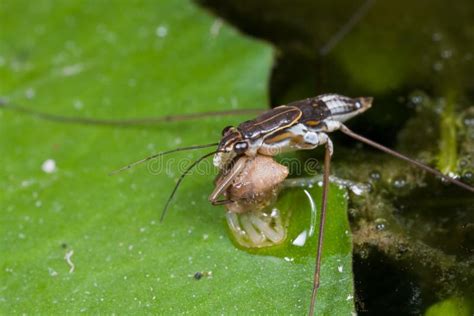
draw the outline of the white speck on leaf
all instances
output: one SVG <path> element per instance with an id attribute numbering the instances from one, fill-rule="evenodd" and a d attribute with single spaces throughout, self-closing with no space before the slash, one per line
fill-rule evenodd
<path id="1" fill-rule="evenodd" d="M 304 231 L 300 233 L 292 243 L 293 245 L 301 247 L 304 246 L 305 242 L 306 242 L 307 234 L 306 230 L 304 230 Z"/>
<path id="2" fill-rule="evenodd" d="M 25 92 L 25 94 L 26 98 L 31 99 L 35 97 L 36 93 L 35 89 L 31 88 L 28 88 Z"/>
<path id="3" fill-rule="evenodd" d="M 71 65 L 63 67 L 61 70 L 62 75 L 66 77 L 71 76 L 73 76 L 82 72 L 83 68 L 84 68 L 82 64 L 73 64 L 75 65 Z"/>
<path id="4" fill-rule="evenodd" d="M 155 31 L 156 36 L 163 38 L 167 36 L 168 32 L 168 28 L 166 26 L 162 25 L 161 25 L 157 27 Z"/>
<path id="5" fill-rule="evenodd" d="M 57 273 L 54 269 L 51 268 L 48 268 L 48 272 L 50 276 L 54 277 L 58 275 L 58 271 Z"/>
<path id="6" fill-rule="evenodd" d="M 81 100 L 77 99 L 75 101 L 74 99 L 73 105 L 76 110 L 81 110 L 83 107 L 83 102 Z"/>
<path id="7" fill-rule="evenodd" d="M 340 273 L 344 272 L 343 271 L 343 266 L 338 266 L 338 268 L 337 268 Z"/>
<path id="8" fill-rule="evenodd" d="M 42 167 L 41 167 L 44 172 L 49 174 L 54 173 L 57 169 L 55 160 L 51 159 L 47 159 L 47 160 L 43 162 Z"/>

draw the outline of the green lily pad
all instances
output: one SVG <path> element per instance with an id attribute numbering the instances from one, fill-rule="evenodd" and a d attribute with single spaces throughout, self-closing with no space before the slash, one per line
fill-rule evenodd
<path id="1" fill-rule="evenodd" d="M 0 111 L 0 145 L 3 155 L 0 177 L 0 202 L 2 214 L 0 225 L 0 310 L 2 314 L 13 313 L 184 313 L 211 314 L 229 313 L 288 314 L 305 312 L 309 305 L 314 265 L 314 239 L 294 262 L 272 253 L 250 253 L 235 246 L 227 232 L 224 209 L 210 206 L 207 200 L 216 171 L 209 160 L 184 181 L 164 222 L 159 224 L 160 212 L 181 170 L 200 155 L 211 150 L 181 153 L 112 177 L 108 173 L 124 164 L 158 151 L 188 145 L 216 142 L 224 126 L 237 123 L 247 117 L 215 118 L 143 127 L 126 128 L 64 124 L 35 119 L 12 111 Z M 158 116 L 237 108 L 263 108 L 267 103 L 267 84 L 274 53 L 269 46 L 244 36 L 189 1 L 129 2 L 15 1 L 0 2 L 0 96 L 32 109 L 63 115 L 97 118 L 128 118 Z M 322 274 L 322 282 L 317 310 L 321 314 L 348 313 L 353 310 L 351 247 L 344 192 L 332 186 Z M 302 190 L 284 195 L 279 202 L 298 207 Z M 289 229 L 296 231 L 308 219 L 294 215 Z M 319 205 L 320 188 L 308 189 Z M 197 271 L 203 276 L 199 281 L 193 278 Z"/>

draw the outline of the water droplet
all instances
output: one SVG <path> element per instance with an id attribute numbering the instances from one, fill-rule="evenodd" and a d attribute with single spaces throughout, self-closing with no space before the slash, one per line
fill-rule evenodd
<path id="1" fill-rule="evenodd" d="M 379 218 L 374 221 L 376 230 L 381 231 L 385 230 L 387 225 L 387 224 L 386 220 L 382 218 Z"/>
<path id="2" fill-rule="evenodd" d="M 381 173 L 379 171 L 375 170 L 370 172 L 370 178 L 375 181 L 379 181 L 381 178 Z"/>
<path id="3" fill-rule="evenodd" d="M 365 186 L 359 185 L 352 185 L 351 184 L 350 189 L 354 194 L 358 196 L 362 195 L 367 188 L 363 187 Z"/>
<path id="4" fill-rule="evenodd" d="M 474 115 L 469 115 L 465 117 L 463 121 L 464 125 L 468 126 L 469 127 L 474 127 Z"/>
<path id="5" fill-rule="evenodd" d="M 474 174 L 472 172 L 468 171 L 469 172 L 465 172 L 462 177 L 465 181 L 470 182 L 474 179 Z"/>
<path id="6" fill-rule="evenodd" d="M 393 180 L 393 186 L 397 189 L 401 189 L 405 187 L 407 183 L 406 181 L 407 180 L 402 177 L 398 177 Z"/>
<path id="7" fill-rule="evenodd" d="M 467 167 L 469 163 L 467 159 L 461 159 L 459 162 L 459 166 L 462 168 Z"/>

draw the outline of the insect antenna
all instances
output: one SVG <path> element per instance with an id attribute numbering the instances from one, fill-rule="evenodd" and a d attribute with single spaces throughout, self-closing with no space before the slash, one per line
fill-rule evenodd
<path id="1" fill-rule="evenodd" d="M 218 145 L 218 143 L 213 143 L 211 144 L 201 145 L 197 145 L 185 147 L 182 147 L 162 152 L 152 155 L 134 162 L 114 171 L 110 172 L 109 175 L 113 175 L 124 171 L 130 169 L 135 166 L 137 165 L 148 161 L 168 154 L 181 151 L 192 150 L 200 149 L 204 148 L 213 147 Z"/>
<path id="2" fill-rule="evenodd" d="M 319 229 L 318 242 L 314 274 L 313 286 L 311 298 L 310 307 L 308 315 L 314 315 L 314 310 L 316 302 L 316 297 L 317 293 L 320 283 L 320 275 L 321 261 L 323 248 L 324 234 L 324 230 L 326 218 L 327 203 L 327 199 L 329 188 L 330 163 L 331 161 L 331 153 L 327 144 L 326 143 L 324 160 L 323 183 L 323 187 L 320 218 Z"/>
<path id="3" fill-rule="evenodd" d="M 164 207 L 160 218 L 160 222 L 162 222 L 167 211 L 169 207 L 169 205 L 181 183 L 185 176 L 196 166 L 202 161 L 210 156 L 214 155 L 215 154 L 220 151 L 217 150 L 202 156 L 191 164 L 181 175 L 178 180 Z"/>
<path id="4" fill-rule="evenodd" d="M 0 98 L 0 108 L 8 109 L 23 113 L 34 117 L 50 121 L 65 123 L 88 125 L 121 126 L 135 126 L 152 125 L 161 123 L 182 121 L 195 120 L 203 118 L 228 116 L 237 115 L 257 114 L 266 111 L 263 109 L 238 109 L 222 111 L 212 111 L 197 113 L 170 115 L 157 117 L 126 119 L 101 119 L 77 117 L 59 115 L 33 110 L 20 105 L 10 103 L 5 100 Z"/>
<path id="5" fill-rule="evenodd" d="M 437 170 L 426 165 L 422 163 L 393 150 L 375 142 L 360 135 L 354 132 L 344 125 L 341 125 L 340 131 L 353 138 L 380 150 L 391 155 L 415 165 L 433 175 L 438 176 L 444 180 L 454 184 L 467 190 L 474 193 L 474 187 L 457 180 L 446 175 Z"/>

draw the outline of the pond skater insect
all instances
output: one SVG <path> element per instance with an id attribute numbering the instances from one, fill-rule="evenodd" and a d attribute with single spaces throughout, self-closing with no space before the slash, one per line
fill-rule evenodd
<path id="1" fill-rule="evenodd" d="M 262 113 L 255 119 L 246 121 L 235 127 L 230 126 L 223 129 L 221 139 L 219 143 L 178 148 L 153 155 L 128 165 L 113 172 L 119 172 L 163 155 L 179 151 L 200 149 L 217 146 L 216 150 L 202 156 L 193 163 L 182 173 L 165 205 L 161 216 L 162 220 L 179 186 L 184 178 L 198 163 L 213 155 L 213 164 L 222 171 L 216 181 L 216 187 L 208 198 L 212 205 L 225 205 L 230 212 L 243 212 L 266 206 L 274 195 L 274 190 L 287 176 L 287 171 L 280 169 L 271 157 L 284 152 L 302 150 L 309 150 L 325 145 L 323 177 L 323 188 L 318 241 L 312 294 L 309 314 L 313 315 L 320 278 L 321 257 L 324 237 L 324 226 L 326 215 L 330 163 L 333 152 L 333 145 L 328 133 L 338 130 L 355 139 L 412 164 L 430 173 L 473 193 L 474 188 L 464 183 L 443 174 L 437 170 L 357 134 L 344 125 L 345 121 L 369 109 L 372 104 L 372 98 L 368 97 L 351 98 L 336 94 L 324 94 L 277 107 Z M 0 107 L 13 109 L 47 119 L 57 121 L 90 124 L 115 125 L 146 124 L 167 121 L 185 120 L 199 117 L 236 114 L 231 111 L 165 117 L 161 118 L 117 121 L 111 120 L 100 120 L 64 117 L 34 111 L 15 105 L 0 101 Z M 264 166 L 270 167 L 257 177 L 250 173 L 249 169 Z M 249 182 L 252 190 L 236 190 L 236 184 L 245 181 Z M 236 113 L 256 112 L 252 110 L 244 110 Z M 257 183 L 257 178 L 265 180 Z M 224 199 L 218 198 L 224 195 Z"/>

